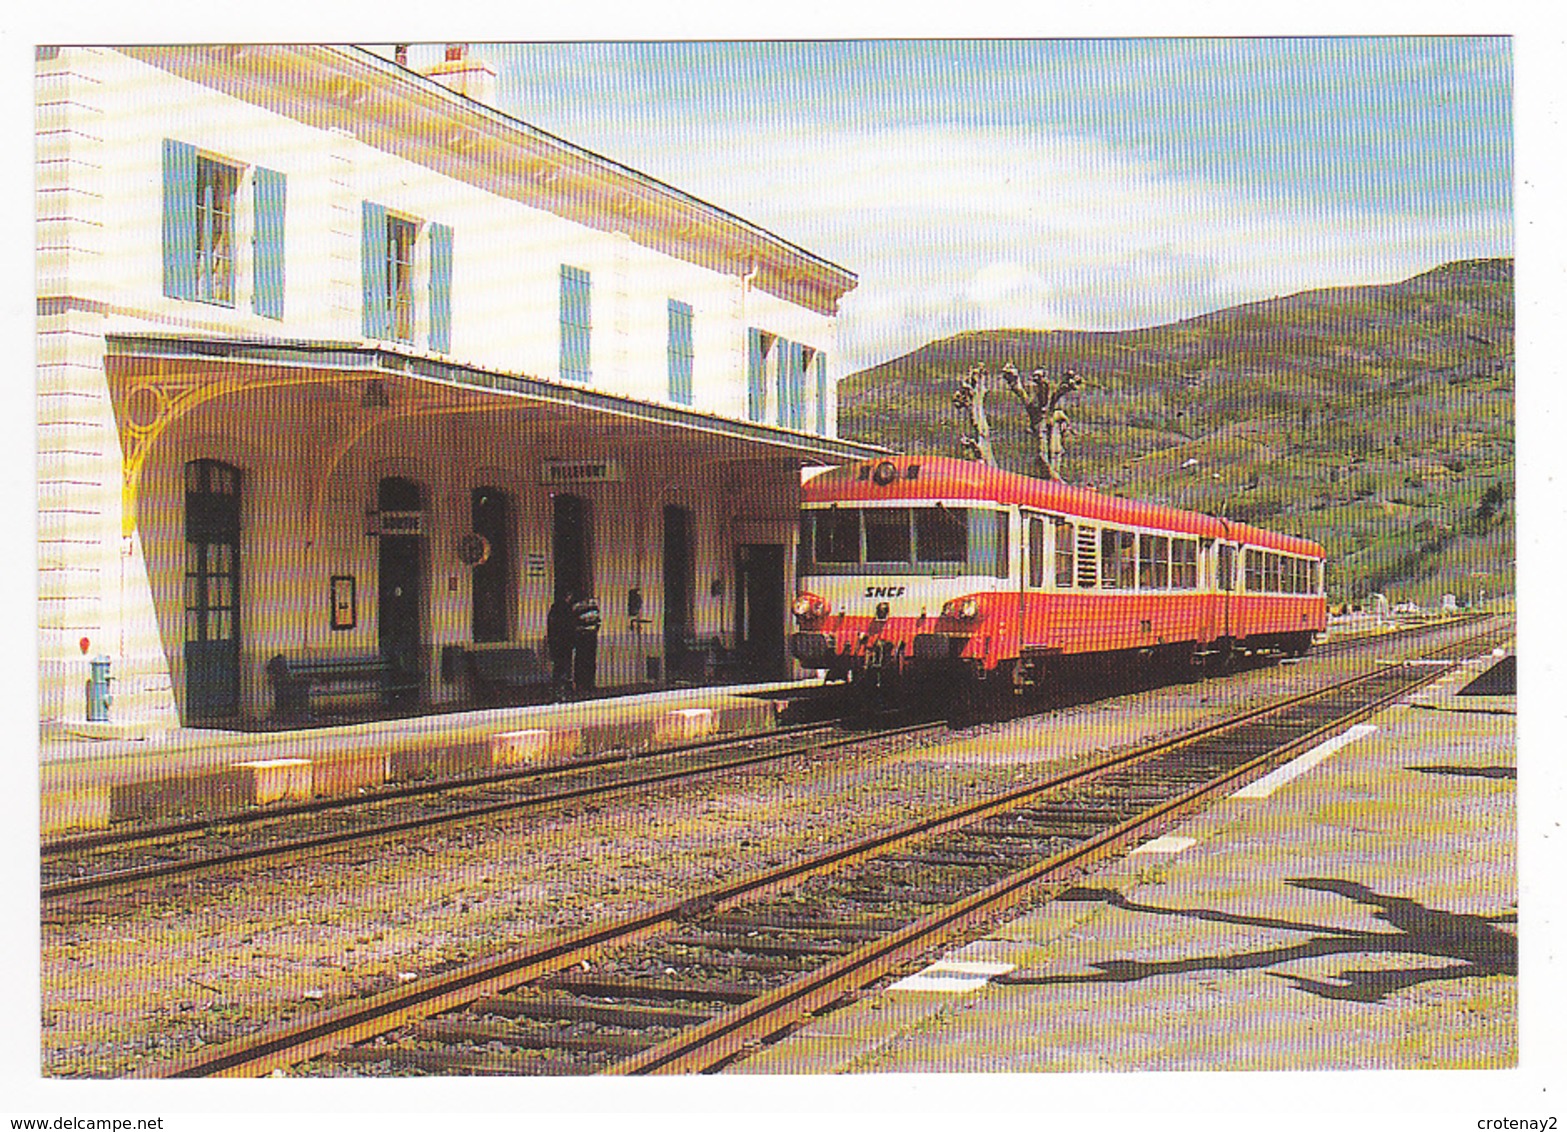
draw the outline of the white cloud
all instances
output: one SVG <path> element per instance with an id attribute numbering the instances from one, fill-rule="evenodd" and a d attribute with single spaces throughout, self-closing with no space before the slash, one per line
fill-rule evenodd
<path id="1" fill-rule="evenodd" d="M 745 217 L 860 274 L 861 286 L 846 299 L 840 334 L 840 373 L 885 360 L 945 334 L 990 327 L 1117 329 L 1165 322 L 1233 304 L 1320 286 L 1399 279 L 1453 258 L 1511 254 L 1512 225 L 1505 213 L 1435 216 L 1327 209 L 1266 198 L 1239 187 L 1179 176 L 1095 140 L 1023 130 L 987 130 L 964 126 L 869 129 L 746 128 L 733 122 L 687 125 L 673 138 L 666 123 L 621 120 L 605 151 Z"/>

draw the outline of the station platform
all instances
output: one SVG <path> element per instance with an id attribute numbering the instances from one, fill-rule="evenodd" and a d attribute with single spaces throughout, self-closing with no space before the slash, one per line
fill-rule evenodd
<path id="1" fill-rule="evenodd" d="M 1518 1064 L 1517 971 L 1516 699 L 1483 682 L 1465 695 L 1466 687 L 1497 661 L 1468 662 L 1424 690 L 1233 793 L 1217 804 L 920 970 L 815 1020 L 728 1070 L 733 1073 L 917 1073 L 1510 1068 Z"/>
<path id="2" fill-rule="evenodd" d="M 464 778 L 513 767 L 775 729 L 787 696 L 820 684 L 819 679 L 791 682 L 677 689 L 568 702 L 485 709 L 267 732 L 181 728 L 144 739 L 100 738 L 59 729 L 40 736 L 40 829 L 45 836 L 103 828 L 121 820 L 166 820 L 194 812 L 212 815 L 264 805 L 373 791 L 378 786 L 412 781 Z"/>

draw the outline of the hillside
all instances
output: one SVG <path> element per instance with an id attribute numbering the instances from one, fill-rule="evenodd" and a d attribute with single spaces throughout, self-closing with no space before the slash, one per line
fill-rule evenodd
<path id="1" fill-rule="evenodd" d="M 1430 601 L 1445 591 L 1467 600 L 1514 591 L 1513 265 L 1511 259 L 1458 261 L 1398 283 L 1317 290 L 1234 307 L 1167 325 L 1120 332 L 995 330 L 958 334 L 844 379 L 840 389 L 840 433 L 907 451 L 957 455 L 966 419 L 950 406 L 958 377 L 980 360 L 994 374 L 1009 360 L 1025 375 L 1042 366 L 1053 378 L 1070 365 L 1088 384 L 1065 404 L 1072 420 L 1065 476 L 1073 483 L 1249 521 L 1318 540 L 1329 550 L 1334 597 L 1355 600 L 1379 589 L 1395 599 Z M 1022 410 L 993 375 L 986 401 L 999 460 L 1009 469 L 1028 471 L 1033 457 Z"/>

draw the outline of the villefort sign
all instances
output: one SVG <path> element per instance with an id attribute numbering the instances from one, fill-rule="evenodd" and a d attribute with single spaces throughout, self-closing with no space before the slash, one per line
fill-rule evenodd
<path id="1" fill-rule="evenodd" d="M 619 459 L 600 459 L 564 460 L 545 460 L 542 467 L 542 482 L 547 485 L 575 484 L 601 482 L 618 482 L 624 479 L 624 471 Z"/>

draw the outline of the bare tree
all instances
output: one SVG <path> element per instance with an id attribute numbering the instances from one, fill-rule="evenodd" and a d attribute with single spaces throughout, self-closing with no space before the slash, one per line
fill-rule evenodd
<path id="1" fill-rule="evenodd" d="M 1073 369 L 1066 370 L 1059 382 L 1053 388 L 1043 369 L 1034 369 L 1029 382 L 1025 383 L 1014 365 L 1009 363 L 1001 370 L 1003 380 L 1025 409 L 1031 433 L 1035 440 L 1036 472 L 1044 478 L 1061 482 L 1061 467 L 1064 457 L 1064 441 L 1070 421 L 1060 404 L 1067 395 L 1083 387 L 1083 380 Z"/>
<path id="2" fill-rule="evenodd" d="M 981 363 L 971 368 L 965 377 L 960 380 L 958 389 L 953 398 L 954 408 L 969 413 L 969 423 L 975 435 L 962 437 L 961 442 L 965 458 L 978 460 L 992 467 L 998 466 L 990 439 L 990 428 L 983 404 L 985 392 L 984 379 L 986 373 L 985 364 Z"/>

